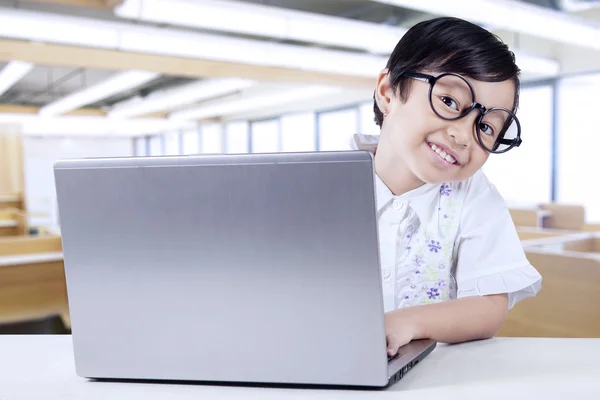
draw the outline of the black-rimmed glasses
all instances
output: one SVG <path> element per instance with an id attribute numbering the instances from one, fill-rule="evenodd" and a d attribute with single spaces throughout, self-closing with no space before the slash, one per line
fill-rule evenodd
<path id="1" fill-rule="evenodd" d="M 476 122 L 476 136 L 479 143 L 486 151 L 497 154 L 506 152 L 514 147 L 518 147 L 522 142 L 520 137 L 521 129 L 520 123 L 514 113 L 510 110 L 498 107 L 489 109 L 476 102 L 474 89 L 469 81 L 461 75 L 453 73 L 445 73 L 438 76 L 434 76 L 413 72 L 407 72 L 404 76 L 430 83 L 429 96 L 430 106 L 436 115 L 445 120 L 453 121 L 464 117 L 475 109 L 480 110 L 480 115 Z"/>

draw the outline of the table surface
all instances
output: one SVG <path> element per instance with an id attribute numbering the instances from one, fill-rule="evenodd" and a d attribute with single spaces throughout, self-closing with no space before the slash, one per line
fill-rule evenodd
<path id="1" fill-rule="evenodd" d="M 62 261 L 64 257 L 62 252 L 45 252 L 41 253 L 33 253 L 18 255 L 4 256 L 0 256 L 0 267 L 7 266 L 41 263 L 47 262 Z"/>
<path id="2" fill-rule="evenodd" d="M 20 197 L 17 195 L 0 195 L 0 201 L 3 202 L 8 202 L 19 201 Z"/>
<path id="3" fill-rule="evenodd" d="M 15 220 L 0 220 L 0 227 L 14 227 L 18 226 L 18 222 Z"/>
<path id="4" fill-rule="evenodd" d="M 128 399 L 256 399 L 265 400 L 286 398 L 297 399 L 369 399 L 381 397 L 399 399 L 467 399 L 476 398 L 495 399 L 600 399 L 600 339 L 558 339 L 500 338 L 457 345 L 440 345 L 402 380 L 384 390 L 342 390 L 303 388 L 229 386 L 194 384 L 101 382 L 84 379 L 75 375 L 71 336 L 24 335 L 20 336 L 0 336 L 0 400 L 33 399 L 109 399 L 113 400 Z"/>

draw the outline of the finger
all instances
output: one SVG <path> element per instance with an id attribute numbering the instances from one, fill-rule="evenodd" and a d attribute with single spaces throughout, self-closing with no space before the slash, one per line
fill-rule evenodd
<path id="1" fill-rule="evenodd" d="M 387 351 L 389 356 L 393 356 L 397 353 L 400 346 L 396 338 L 392 336 L 388 336 L 387 345 Z"/>

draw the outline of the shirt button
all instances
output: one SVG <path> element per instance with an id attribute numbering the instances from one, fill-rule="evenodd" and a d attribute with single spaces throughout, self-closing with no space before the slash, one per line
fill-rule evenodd
<path id="1" fill-rule="evenodd" d="M 401 210 L 404 206 L 404 204 L 399 200 L 395 200 L 393 203 L 393 205 L 394 209 L 399 210 Z"/>
<path id="2" fill-rule="evenodd" d="M 388 269 L 383 269 L 383 277 L 386 281 L 387 280 L 389 279 L 391 275 L 391 271 Z"/>

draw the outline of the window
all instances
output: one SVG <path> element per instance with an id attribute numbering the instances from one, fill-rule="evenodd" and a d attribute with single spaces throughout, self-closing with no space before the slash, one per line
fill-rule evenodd
<path id="1" fill-rule="evenodd" d="M 286 115 L 281 117 L 281 150 L 285 152 L 291 152 L 314 151 L 316 143 L 315 130 L 315 117 L 314 113 L 303 113 L 301 114 Z"/>
<path id="2" fill-rule="evenodd" d="M 557 138 L 558 143 L 557 164 L 557 202 L 584 205 L 586 213 L 586 218 L 589 222 L 596 223 L 600 222 L 600 193 L 594 183 L 594 171 L 598 171 L 597 154 L 600 143 L 600 135 L 598 129 L 600 125 L 600 114 L 596 108 L 596 100 L 597 94 L 600 89 L 600 73 L 561 80 L 558 86 L 558 100 L 557 109 L 558 115 Z"/>
<path id="3" fill-rule="evenodd" d="M 200 136 L 196 127 L 191 129 L 187 130 L 182 133 L 182 142 L 183 154 L 187 155 L 196 154 L 200 154 L 200 142 L 199 140 Z"/>
<path id="4" fill-rule="evenodd" d="M 328 151 L 347 150 L 351 149 L 350 143 L 353 136 L 357 130 L 357 108 L 351 108 L 338 111 L 329 112 L 318 114 L 319 134 L 319 150 L 324 151 Z"/>
<path id="5" fill-rule="evenodd" d="M 178 132 L 170 132 L 165 134 L 164 138 L 165 142 L 165 155 L 180 155 L 180 137 Z"/>
<path id="6" fill-rule="evenodd" d="M 135 152 L 135 156 L 147 156 L 147 142 L 146 137 L 138 137 L 134 139 Z"/>
<path id="7" fill-rule="evenodd" d="M 247 121 L 237 121 L 235 122 L 231 122 L 226 125 L 226 148 L 227 152 L 232 154 L 249 153 L 249 127 Z"/>
<path id="8" fill-rule="evenodd" d="M 280 147 L 279 134 L 279 121 L 275 119 L 271 120 L 251 122 L 252 147 L 251 148 L 253 153 L 257 153 L 278 152 Z"/>
<path id="9" fill-rule="evenodd" d="M 163 140 L 162 136 L 157 135 L 150 138 L 150 156 L 162 156 L 163 154 Z"/>
<path id="10" fill-rule="evenodd" d="M 369 102 L 359 105 L 359 126 L 358 133 L 362 134 L 373 135 L 379 135 L 380 131 L 374 120 L 373 102 Z"/>
<path id="11" fill-rule="evenodd" d="M 523 141 L 520 147 L 514 148 L 505 154 L 491 154 L 484 168 L 485 173 L 496 186 L 504 198 L 511 204 L 518 203 L 528 204 L 545 203 L 551 201 L 552 162 L 553 89 L 550 85 L 528 88 L 522 88 L 519 108 L 516 114 L 522 126 L 521 136 Z"/>
<path id="12" fill-rule="evenodd" d="M 202 142 L 202 149 L 203 153 L 223 153 L 223 140 L 222 136 L 223 130 L 222 125 L 218 123 L 211 123 L 202 125 L 201 130 Z"/>
<path id="13" fill-rule="evenodd" d="M 56 193 L 53 165 L 57 160 L 73 158 L 114 157 L 133 157 L 133 146 L 130 138 L 120 137 L 88 137 L 64 138 L 48 136 L 36 137 L 24 136 L 23 141 L 23 156 L 25 192 L 27 197 L 27 203 L 29 214 L 29 223 L 36 226 L 59 227 L 59 218 L 57 210 Z M 144 138 L 139 138 L 141 142 L 145 142 Z M 158 144 L 160 150 L 160 135 Z"/>

